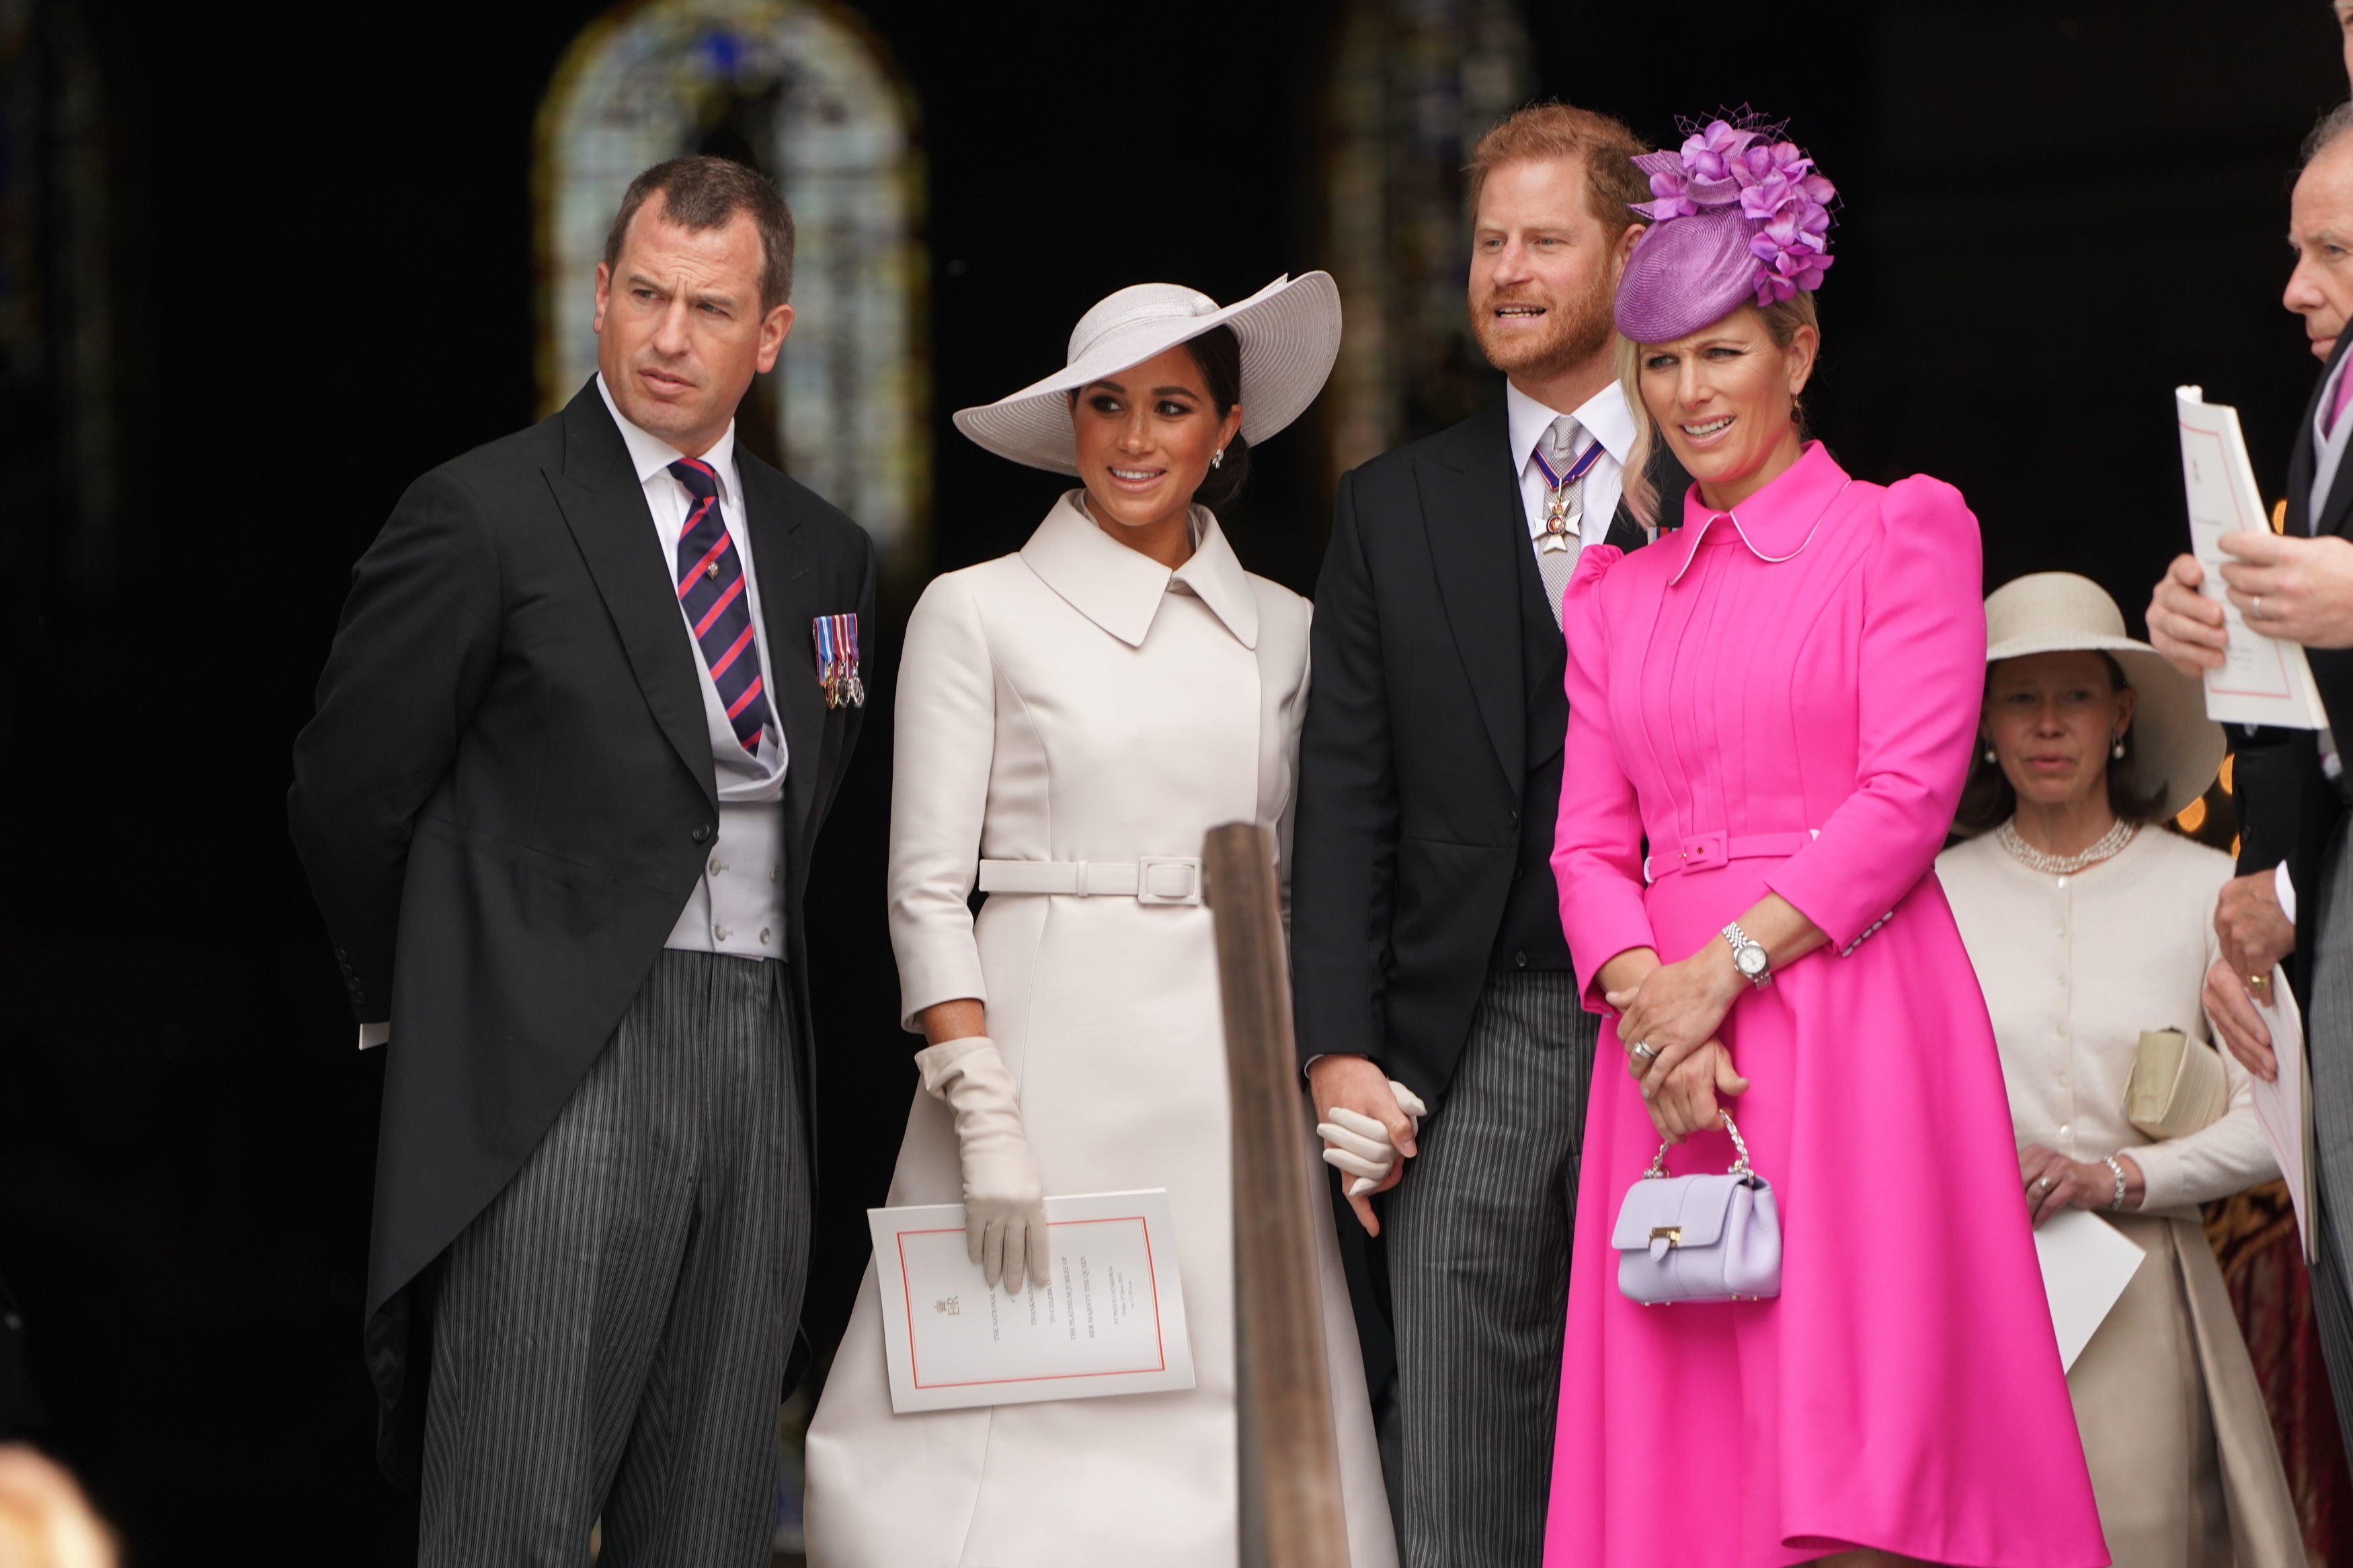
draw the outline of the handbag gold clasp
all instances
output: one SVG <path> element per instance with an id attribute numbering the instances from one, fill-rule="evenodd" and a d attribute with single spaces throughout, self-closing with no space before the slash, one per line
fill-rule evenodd
<path id="1" fill-rule="evenodd" d="M 1654 1243 L 1664 1240 L 1670 1247 L 1679 1247 L 1681 1243 L 1681 1227 L 1677 1226 L 1662 1226 L 1651 1228 L 1650 1239 Z"/>

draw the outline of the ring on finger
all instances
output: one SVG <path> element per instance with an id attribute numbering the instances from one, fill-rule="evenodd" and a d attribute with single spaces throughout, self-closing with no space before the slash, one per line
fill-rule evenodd
<path id="1" fill-rule="evenodd" d="M 2263 596 L 2259 594 L 2252 596 L 2252 601 L 2248 615 L 2250 619 L 2259 619 L 2263 617 Z"/>
<path id="2" fill-rule="evenodd" d="M 2052 1190 L 2054 1184 L 2051 1178 L 2046 1175 L 2038 1177 L 2033 1184 L 2040 1190 L 2046 1193 Z"/>
<path id="3" fill-rule="evenodd" d="M 1646 1043 L 1637 1041 L 1630 1048 L 1630 1054 L 1646 1062 L 1656 1062 L 1660 1054 Z"/>
<path id="4" fill-rule="evenodd" d="M 2270 976 L 2266 973 L 2251 973 L 2248 977 L 2248 983 L 2250 986 L 2259 988 L 2267 985 Z"/>

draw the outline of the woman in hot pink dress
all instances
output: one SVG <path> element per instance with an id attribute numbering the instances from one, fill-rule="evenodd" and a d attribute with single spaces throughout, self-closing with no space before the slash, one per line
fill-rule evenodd
<path id="1" fill-rule="evenodd" d="M 1921 476 L 1885 488 L 1851 479 L 1819 443 L 1804 442 L 1797 405 L 1820 342 L 1810 293 L 1826 268 L 1829 184 L 1778 134 L 1716 122 L 1643 165 L 1658 199 L 1616 295 L 1628 393 L 1648 440 L 1662 436 L 1698 482 L 1668 508 L 1681 527 L 1631 555 L 1588 548 L 1565 595 L 1570 762 L 1554 859 L 1566 931 L 1588 1005 L 1608 1014 L 1585 1139 L 1546 1558 L 1546 1568 L 1694 1568 L 1807 1562 L 2092 1568 L 2107 1561 L 2033 1250 L 1994 1038 L 1968 957 L 1933 870 L 1972 750 L 1985 648 L 1977 521 L 1952 486 Z M 1778 1299 L 1642 1309 L 1619 1293 L 1612 1220 L 1663 1137 L 1672 1174 L 1724 1172 L 1734 1158 L 1716 1110 L 1728 1108 L 1778 1199 L 1785 1254 Z"/>

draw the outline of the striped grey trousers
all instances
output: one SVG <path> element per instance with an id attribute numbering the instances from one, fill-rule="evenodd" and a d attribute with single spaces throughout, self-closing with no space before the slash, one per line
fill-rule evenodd
<path id="1" fill-rule="evenodd" d="M 433 1304 L 433 1347 L 423 1463 L 419 1562 L 426 1568 L 578 1568 L 588 1562 L 592 1524 L 603 1518 L 603 1568 L 766 1568 L 773 1537 L 780 1384 L 797 1319 L 807 1259 L 809 1205 L 790 1006 L 782 964 L 725 955 L 664 951 L 607 1045 L 520 1172 L 446 1253 Z"/>
<path id="2" fill-rule="evenodd" d="M 1398 1370 L 1402 1568 L 1539 1568 L 1546 1520 L 1577 1172 L 1599 1020 L 1580 1006 L 1573 973 L 1514 971 L 1491 974 L 1444 1100 L 1418 1134 L 1419 1153 L 1387 1202 L 1386 1225 Z"/>
<path id="3" fill-rule="evenodd" d="M 2312 956 L 2307 1046 L 2313 1097 L 2318 1204 L 2311 1281 L 2315 1315 L 2340 1429 L 2348 1453 L 2353 1453 L 2353 1294 L 2347 1262 L 2353 1253 L 2353 855 L 2347 852 L 2346 829 L 2340 826 L 2322 863 L 2316 950 Z"/>

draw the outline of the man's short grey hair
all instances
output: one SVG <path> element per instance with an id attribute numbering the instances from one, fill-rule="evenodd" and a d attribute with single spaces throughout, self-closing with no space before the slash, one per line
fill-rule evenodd
<path id="1" fill-rule="evenodd" d="M 2301 150 L 2303 166 L 2307 166 L 2332 144 L 2353 131 L 2353 100 L 2337 106 L 2321 118 L 2304 141 Z"/>

